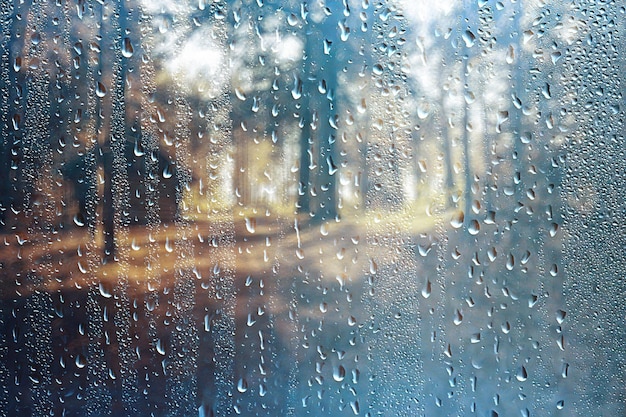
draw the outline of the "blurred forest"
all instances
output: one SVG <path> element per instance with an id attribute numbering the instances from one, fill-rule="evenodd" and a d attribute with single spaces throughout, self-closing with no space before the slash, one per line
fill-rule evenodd
<path id="1" fill-rule="evenodd" d="M 624 318 L 626 224 L 623 98 L 625 8 L 616 2 L 523 0 L 431 2 L 426 0 L 150 0 L 26 0 L 1 3 L 0 227 L 0 415 L 117 416 L 303 416 L 620 415 L 626 412 Z"/>

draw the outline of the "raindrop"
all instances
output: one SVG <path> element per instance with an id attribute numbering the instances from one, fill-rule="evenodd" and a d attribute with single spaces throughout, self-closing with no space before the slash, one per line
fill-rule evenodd
<path id="1" fill-rule="evenodd" d="M 516 374 L 516 379 L 521 382 L 526 381 L 528 377 L 527 371 L 525 367 L 524 366 L 520 366 L 517 371 Z"/>
<path id="2" fill-rule="evenodd" d="M 74 216 L 73 220 L 76 225 L 80 227 L 86 226 L 85 225 L 85 220 L 83 215 L 81 214 L 83 213 L 78 213 Z"/>
<path id="3" fill-rule="evenodd" d="M 172 243 L 169 238 L 170 237 L 166 237 L 165 246 L 165 248 L 166 252 L 171 253 L 172 253 L 174 248 L 173 247 Z"/>
<path id="4" fill-rule="evenodd" d="M 475 34 L 469 30 L 467 30 L 463 33 L 462 38 L 465 43 L 466 48 L 470 48 L 474 45 L 476 38 Z"/>
<path id="5" fill-rule="evenodd" d="M 163 356 L 167 355 L 166 354 L 165 345 L 162 339 L 158 339 L 156 345 L 156 349 L 159 354 Z"/>
<path id="6" fill-rule="evenodd" d="M 461 324 L 463 320 L 463 316 L 460 310 L 456 308 L 455 312 L 454 323 L 455 325 L 459 325 Z"/>
<path id="7" fill-rule="evenodd" d="M 246 229 L 249 233 L 254 234 L 256 231 L 256 218 L 250 217 L 246 217 L 245 219 L 245 223 Z"/>
<path id="8" fill-rule="evenodd" d="M 360 102 L 357 107 L 357 111 L 362 114 L 366 112 L 367 108 L 367 106 L 365 98 L 362 98 Z"/>
<path id="9" fill-rule="evenodd" d="M 171 164 L 167 164 L 164 168 L 162 172 L 162 175 L 164 179 L 168 179 L 172 177 L 173 175 L 172 165 Z"/>
<path id="10" fill-rule="evenodd" d="M 369 263 L 369 271 L 371 275 L 373 275 L 377 274 L 378 268 L 377 264 L 374 260 L 370 258 Z"/>
<path id="11" fill-rule="evenodd" d="M 41 36 L 39 32 L 34 32 L 31 38 L 31 41 L 34 46 L 35 44 L 35 46 L 40 44 L 41 40 Z"/>
<path id="12" fill-rule="evenodd" d="M 291 91 L 291 94 L 294 100 L 297 100 L 301 98 L 302 94 L 302 81 L 298 76 L 294 76 L 294 85 Z"/>
<path id="13" fill-rule="evenodd" d="M 479 233 L 480 229 L 480 225 L 478 221 L 474 219 L 474 220 L 471 221 L 468 227 L 468 231 L 470 235 L 476 235 Z"/>
<path id="14" fill-rule="evenodd" d="M 287 17 L 287 21 L 290 26 L 296 26 L 299 22 L 298 16 L 293 13 L 292 13 Z"/>
<path id="15" fill-rule="evenodd" d="M 452 216 L 450 223 L 453 228 L 458 229 L 462 227 L 464 222 L 464 215 L 463 211 L 456 211 Z"/>
<path id="16" fill-rule="evenodd" d="M 429 298 L 432 292 L 432 285 L 430 281 L 431 280 L 427 280 L 421 292 L 422 296 L 426 299 Z"/>
<path id="17" fill-rule="evenodd" d="M 236 88 L 235 89 L 235 94 L 238 99 L 242 101 L 244 101 L 246 100 L 246 96 L 242 89 L 238 87 Z"/>
<path id="18" fill-rule="evenodd" d="M 509 45 L 506 55 L 506 60 L 507 64 L 512 64 L 515 60 L 515 49 L 513 45 Z"/>
<path id="19" fill-rule="evenodd" d="M 107 93 L 107 89 L 106 88 L 102 83 L 98 81 L 97 83 L 96 90 L 96 95 L 101 98 L 105 97 Z"/>
<path id="20" fill-rule="evenodd" d="M 75 361 L 75 363 L 76 367 L 80 369 L 84 368 L 87 364 L 87 360 L 85 356 L 81 353 L 80 353 L 76 356 Z"/>
<path id="21" fill-rule="evenodd" d="M 340 382 L 344 380 L 345 379 L 346 373 L 345 368 L 341 365 L 339 365 L 334 367 L 333 372 L 333 378 L 335 381 Z"/>
<path id="22" fill-rule="evenodd" d="M 134 50 L 131 41 L 128 37 L 123 38 L 122 49 L 122 54 L 125 58 L 129 58 L 133 56 Z"/>
<path id="23" fill-rule="evenodd" d="M 418 105 L 417 110 L 417 115 L 419 119 L 426 119 L 430 114 L 431 109 L 429 104 L 425 102 L 422 102 Z"/>
<path id="24" fill-rule="evenodd" d="M 111 298 L 112 296 L 112 295 L 109 289 L 105 287 L 103 283 L 101 281 L 99 284 L 99 291 L 102 297 L 103 296 L 105 298 Z"/>
<path id="25" fill-rule="evenodd" d="M 347 41 L 350 35 L 350 29 L 345 20 L 339 22 L 340 34 L 340 38 L 343 42 Z"/>
<path id="26" fill-rule="evenodd" d="M 245 393 L 248 389 L 248 384 L 246 379 L 244 378 L 240 378 L 237 383 L 237 390 L 241 393 Z"/>
<path id="27" fill-rule="evenodd" d="M 145 153 L 145 151 L 138 138 L 135 141 L 133 152 L 136 157 L 142 157 Z"/>

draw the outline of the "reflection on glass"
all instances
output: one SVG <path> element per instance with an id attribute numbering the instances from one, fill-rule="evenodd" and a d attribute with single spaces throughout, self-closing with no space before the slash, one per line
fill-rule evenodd
<path id="1" fill-rule="evenodd" d="M 81 1 L 72 3 L 31 1 L 7 3 L 2 10 L 1 116 L 0 247 L 0 416 L 119 416 L 568 415 L 622 415 L 626 410 L 622 379 L 626 368 L 623 293 L 625 231 L 622 87 L 624 8 L 614 4 L 587 4 L 525 0 L 433 2 L 421 0 L 268 1 Z"/>

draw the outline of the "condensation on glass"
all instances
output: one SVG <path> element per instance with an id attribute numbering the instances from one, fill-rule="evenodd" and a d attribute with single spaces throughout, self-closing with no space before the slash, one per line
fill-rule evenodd
<path id="1" fill-rule="evenodd" d="M 626 413 L 625 374 L 626 168 L 624 128 L 625 7 L 611 1 L 475 0 L 470 1 L 382 0 L 195 0 L 191 1 L 141 0 L 5 0 L 0 9 L 0 174 L 0 416 L 499 416 L 617 416 Z"/>

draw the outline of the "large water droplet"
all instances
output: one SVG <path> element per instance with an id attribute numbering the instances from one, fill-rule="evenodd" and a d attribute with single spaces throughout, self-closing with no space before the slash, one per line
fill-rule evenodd
<path id="1" fill-rule="evenodd" d="M 102 83 L 98 81 L 96 87 L 96 95 L 101 98 L 105 97 L 107 93 L 107 89 L 106 88 Z"/>
<path id="2" fill-rule="evenodd" d="M 341 365 L 337 366 L 335 366 L 333 370 L 333 379 L 338 382 L 344 381 L 346 373 L 345 368 Z"/>
<path id="3" fill-rule="evenodd" d="M 464 212 L 462 211 L 458 211 L 453 214 L 451 218 L 450 223 L 453 228 L 457 229 L 462 227 L 464 222 Z"/>
<path id="4" fill-rule="evenodd" d="M 244 378 L 240 378 L 237 383 L 237 390 L 241 393 L 245 393 L 248 389 L 248 384 L 246 379 Z"/>
<path id="5" fill-rule="evenodd" d="M 122 47 L 122 54 L 125 58 L 129 58 L 133 56 L 134 50 L 131 40 L 127 37 L 126 36 L 123 40 Z"/>

